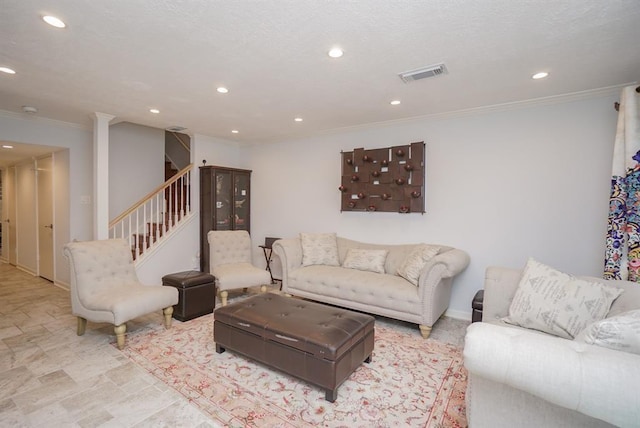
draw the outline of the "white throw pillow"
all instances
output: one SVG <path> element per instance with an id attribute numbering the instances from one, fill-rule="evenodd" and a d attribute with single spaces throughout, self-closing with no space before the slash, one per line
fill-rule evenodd
<path id="1" fill-rule="evenodd" d="M 302 266 L 319 265 L 323 265 L 340 266 L 339 262 L 336 233 L 300 233 L 302 249 Z"/>
<path id="2" fill-rule="evenodd" d="M 616 350 L 628 352 L 636 354 L 640 354 L 640 309 L 629 311 L 610 318 L 606 318 L 590 325 L 577 336 L 575 340 Z"/>
<path id="3" fill-rule="evenodd" d="M 343 265 L 346 268 L 368 271 L 379 273 L 385 273 L 384 267 L 388 251 L 389 250 L 360 249 L 350 248 L 347 252 Z"/>
<path id="4" fill-rule="evenodd" d="M 431 246 L 424 244 L 419 244 L 413 249 L 405 259 L 402 264 L 397 270 L 397 274 L 410 282 L 414 285 L 418 285 L 418 280 L 421 272 L 429 260 L 436 256 L 438 253 L 440 248 L 435 246 Z"/>
<path id="5" fill-rule="evenodd" d="M 559 271 L 529 258 L 514 298 L 511 303 L 508 317 L 502 319 L 506 322 L 523 327 L 541 331 L 568 339 L 572 339 L 590 324 L 603 318 L 607 315 L 614 300 L 621 294 L 623 290 L 595 282 L 590 282 Z"/>

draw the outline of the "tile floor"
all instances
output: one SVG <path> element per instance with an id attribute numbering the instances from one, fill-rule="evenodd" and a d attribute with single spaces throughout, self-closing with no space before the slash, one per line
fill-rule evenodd
<path id="1" fill-rule="evenodd" d="M 0 263 L 0 427 L 210 427 L 217 426 L 182 396 L 131 362 L 114 345 L 113 325 L 89 323 L 84 336 L 76 336 L 76 319 L 71 313 L 68 292 L 43 279 L 35 277 L 4 263 Z M 462 346 L 467 322 L 444 317 L 434 327 L 431 335 L 434 339 Z M 158 312 L 137 319 L 127 324 L 128 331 L 156 328 L 162 324 L 162 314 Z"/>

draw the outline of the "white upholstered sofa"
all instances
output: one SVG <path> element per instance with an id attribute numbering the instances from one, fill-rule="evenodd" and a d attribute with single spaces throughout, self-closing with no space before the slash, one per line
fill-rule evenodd
<path id="1" fill-rule="evenodd" d="M 282 262 L 282 289 L 285 293 L 317 301 L 419 324 L 423 337 L 428 337 L 433 325 L 449 306 L 453 278 L 467 267 L 469 260 L 467 253 L 461 250 L 446 246 L 440 246 L 435 256 L 429 260 L 420 272 L 415 285 L 397 274 L 398 268 L 418 244 L 396 245 L 382 245 L 365 243 L 338 237 L 337 242 L 339 265 L 317 265 L 303 266 L 303 249 L 300 237 L 285 239 L 280 239 L 273 244 L 273 250 Z M 384 262 L 384 273 L 379 273 L 343 267 L 349 249 L 380 250 L 389 251 Z"/>
<path id="2" fill-rule="evenodd" d="M 640 355 L 588 344 L 578 340 L 570 340 L 507 324 L 500 319 L 507 316 L 522 275 L 522 270 L 496 267 L 486 269 L 484 288 L 483 319 L 469 326 L 465 339 L 464 360 L 468 371 L 467 416 L 470 427 L 588 427 L 640 427 Z M 601 278 L 582 278 L 591 281 L 603 283 L 625 290 L 614 302 L 608 314 L 608 318 L 640 307 L 640 284 L 623 281 L 606 281 Z"/>

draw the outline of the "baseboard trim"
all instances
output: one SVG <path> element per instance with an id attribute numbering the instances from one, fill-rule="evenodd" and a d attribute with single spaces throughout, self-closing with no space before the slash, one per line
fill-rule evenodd
<path id="1" fill-rule="evenodd" d="M 467 321 L 471 321 L 472 317 L 472 313 L 470 312 L 449 309 L 444 313 L 444 317 L 445 316 L 456 319 Z"/>

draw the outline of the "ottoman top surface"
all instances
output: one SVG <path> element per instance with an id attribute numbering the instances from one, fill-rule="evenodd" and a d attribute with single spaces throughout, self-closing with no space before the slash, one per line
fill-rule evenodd
<path id="1" fill-rule="evenodd" d="M 215 281 L 215 277 L 210 274 L 197 271 L 184 271 L 165 275 L 162 279 L 164 285 L 170 285 L 180 287 L 189 287 L 197 285 L 212 283 Z"/>
<path id="2" fill-rule="evenodd" d="M 263 293 L 238 302 L 217 308 L 214 312 L 215 322 L 221 322 L 261 336 L 266 340 L 272 340 L 329 359 L 336 359 L 373 330 L 375 319 L 369 315 L 318 303 L 270 293 Z"/>

